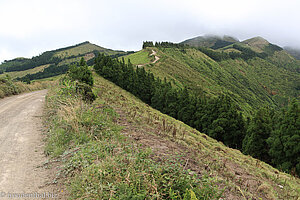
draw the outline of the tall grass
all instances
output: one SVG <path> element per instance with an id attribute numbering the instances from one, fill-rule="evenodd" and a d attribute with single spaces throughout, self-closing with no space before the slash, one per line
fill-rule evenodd
<path id="1" fill-rule="evenodd" d="M 215 180 L 204 176 L 200 176 L 188 170 L 184 170 L 182 160 L 177 157 L 171 156 L 164 162 L 159 162 L 152 159 L 154 156 L 151 149 L 143 149 L 132 140 L 120 133 L 122 127 L 116 124 L 116 121 L 119 117 L 115 111 L 100 95 L 94 103 L 89 104 L 81 100 L 82 99 L 71 87 L 61 86 L 50 90 L 47 96 L 47 103 L 46 107 L 47 113 L 47 123 L 49 127 L 46 151 L 49 156 L 64 158 L 64 166 L 61 173 L 67 179 L 70 196 L 70 199 L 187 199 L 217 199 L 221 197 L 221 193 L 215 184 Z"/>
<path id="2" fill-rule="evenodd" d="M 48 87 L 50 85 L 54 84 L 55 83 L 48 81 L 44 81 L 34 82 L 30 84 L 26 84 L 22 82 L 13 82 L 8 76 L 4 78 L 0 78 L 0 98 L 5 98 L 3 97 L 19 94 L 25 92 L 27 92 L 44 89 Z"/>

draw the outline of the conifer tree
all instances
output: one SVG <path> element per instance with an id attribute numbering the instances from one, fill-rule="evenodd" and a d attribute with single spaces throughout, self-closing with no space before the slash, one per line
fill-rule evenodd
<path id="1" fill-rule="evenodd" d="M 300 116 L 300 109 L 299 102 L 293 100 L 289 106 L 287 112 L 282 112 L 282 115 L 278 117 L 277 121 L 279 122 L 278 128 L 273 131 L 271 137 L 267 141 L 270 146 L 269 152 L 272 157 L 272 163 L 278 168 L 283 170 L 287 172 L 293 171 L 295 173 L 300 177 Z"/>
<path id="2" fill-rule="evenodd" d="M 248 128 L 247 131 L 246 136 L 243 142 L 243 152 L 261 160 L 266 162 L 270 162 L 270 157 L 268 151 L 269 150 L 268 145 L 266 141 L 270 135 L 272 130 L 271 127 L 271 120 L 269 116 L 267 109 L 263 108 L 259 110 L 258 110 L 254 117 L 250 123 Z"/>

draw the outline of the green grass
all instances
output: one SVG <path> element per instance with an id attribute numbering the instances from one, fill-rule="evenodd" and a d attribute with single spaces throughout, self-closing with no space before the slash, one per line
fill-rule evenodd
<path id="1" fill-rule="evenodd" d="M 82 56 L 87 56 L 86 58 L 92 59 L 94 55 L 95 57 L 95 51 L 106 54 L 107 55 L 115 55 L 115 56 L 128 54 L 127 53 L 129 52 L 120 51 L 116 51 L 109 49 L 104 48 L 88 42 L 86 42 L 73 46 L 51 51 L 46 52 L 47 55 L 52 54 L 50 55 L 54 57 L 58 57 L 62 58 L 62 61 L 58 63 L 59 66 L 76 62 L 78 62 Z M 22 71 L 18 71 L 8 72 L 3 74 L 0 74 L 0 77 L 5 77 L 5 74 L 11 75 L 9 76 L 13 78 L 13 79 L 19 77 L 19 78 L 23 77 L 28 74 L 34 74 L 41 71 L 53 63 L 48 64 L 36 67 L 32 69 Z M 1 64 L 0 67 L 2 69 L 8 68 L 14 66 L 19 66 L 21 70 L 24 63 L 28 62 L 31 59 L 23 58 L 17 58 Z M 50 62 L 50 57 L 49 57 L 47 62 Z M 72 58 L 67 58 L 70 57 Z"/>
<path id="2" fill-rule="evenodd" d="M 170 157 L 164 162 L 157 162 L 152 158 L 153 154 L 150 149 L 144 149 L 140 147 L 120 133 L 121 127 L 114 122 L 119 118 L 114 109 L 106 103 L 100 93 L 98 100 L 92 105 L 86 104 L 74 96 L 65 96 L 60 88 L 50 92 L 47 97 L 48 122 L 50 122 L 50 127 L 46 149 L 46 153 L 54 157 L 68 155 L 72 155 L 66 162 L 61 173 L 70 179 L 69 189 L 70 199 L 170 199 L 192 199 L 191 196 L 196 196 L 200 199 L 218 199 L 223 192 L 214 185 L 217 181 L 207 176 L 200 177 L 196 175 L 190 175 L 188 170 L 184 169 L 182 160 L 177 157 Z"/>
<path id="3" fill-rule="evenodd" d="M 122 53 L 122 51 L 116 51 L 109 49 L 104 48 L 94 44 L 90 43 L 84 43 L 84 44 L 77 46 L 76 47 L 65 50 L 59 51 L 55 53 L 55 56 L 63 58 L 70 56 L 77 56 L 81 54 L 86 54 L 96 50 L 100 52 L 104 53 L 107 55 L 112 55 L 120 53 Z"/>
<path id="4" fill-rule="evenodd" d="M 166 194 L 170 197 L 180 194 L 181 198 L 185 195 L 190 197 L 195 193 L 198 199 L 214 199 L 224 189 L 224 199 L 296 199 L 300 194 L 300 180 L 281 172 L 271 166 L 249 156 L 243 155 L 240 151 L 226 147 L 221 143 L 172 118 L 153 109 L 132 95 L 99 76 L 95 75 L 95 91 L 98 95 L 98 99 L 91 105 L 85 104 L 79 98 L 63 96 L 59 88 L 50 90 L 47 99 L 47 109 L 48 114 L 47 123 L 49 128 L 46 152 L 53 156 L 59 156 L 64 159 L 65 165 L 61 173 L 68 180 L 63 180 L 68 186 L 71 199 L 152 199 L 166 199 Z M 201 173 L 200 177 L 194 176 Z M 192 186 L 187 190 L 187 185 Z"/>
<path id="5" fill-rule="evenodd" d="M 144 49 L 142 50 L 137 52 L 126 56 L 124 56 L 118 59 L 120 59 L 124 58 L 126 64 L 127 62 L 128 64 L 128 59 L 130 59 L 130 62 L 135 65 L 146 64 L 151 62 L 151 58 L 149 56 L 151 53 L 151 51 Z"/>
<path id="6" fill-rule="evenodd" d="M 7 74 L 13 79 L 18 77 L 22 77 L 28 74 L 33 74 L 43 70 L 44 69 L 50 65 L 48 63 L 47 65 L 43 65 L 38 67 L 35 67 L 35 68 L 23 71 L 5 72 L 7 73 L 2 74 L 0 74 L 0 78 L 3 77 L 7 76 L 5 75 Z"/>
<path id="7" fill-rule="evenodd" d="M 202 92 L 209 96 L 215 96 L 224 93 L 229 93 L 246 116 L 250 116 L 253 111 L 262 106 L 267 106 L 274 107 L 287 104 L 289 98 L 298 97 L 300 93 L 296 86 L 300 84 L 300 75 L 294 72 L 299 64 L 291 61 L 289 67 L 284 68 L 279 66 L 279 56 L 281 59 L 281 66 L 287 66 L 282 63 L 288 63 L 284 59 L 285 56 L 278 52 L 275 52 L 273 60 L 256 58 L 246 61 L 240 59 L 217 62 L 208 57 L 201 52 L 195 49 L 188 49 L 184 52 L 174 48 L 154 48 L 157 52 L 157 56 L 160 57 L 160 61 L 145 68 L 151 71 L 156 76 L 162 79 L 166 77 L 170 81 L 177 87 L 187 87 L 199 94 Z M 289 70 L 293 66 L 295 67 L 294 71 Z M 277 64 L 274 60 L 278 60 Z"/>

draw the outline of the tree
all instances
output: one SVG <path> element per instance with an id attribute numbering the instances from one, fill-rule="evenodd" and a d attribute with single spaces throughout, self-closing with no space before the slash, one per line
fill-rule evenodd
<path id="1" fill-rule="evenodd" d="M 67 76 L 73 81 L 77 80 L 80 82 L 86 83 L 87 84 L 91 86 L 93 86 L 94 82 L 93 78 L 92 73 L 88 68 L 88 67 L 86 64 L 86 63 L 83 58 L 81 58 L 79 67 L 77 64 L 74 64 L 69 67 L 69 72 L 68 70 Z"/>
<path id="2" fill-rule="evenodd" d="M 267 141 L 270 147 L 269 153 L 272 157 L 272 163 L 278 168 L 288 172 L 294 171 L 299 177 L 300 175 L 300 116 L 300 110 L 299 101 L 293 100 L 289 106 L 287 111 L 281 112 L 281 115 L 277 115 L 277 120 L 278 125 L 272 133 L 271 137 Z"/>
<path id="3" fill-rule="evenodd" d="M 269 149 L 268 145 L 266 141 L 270 135 L 272 130 L 271 127 L 271 120 L 267 109 L 263 108 L 259 110 L 258 110 L 254 117 L 250 123 L 247 130 L 246 136 L 243 142 L 243 152 L 261 160 L 270 163 Z"/>

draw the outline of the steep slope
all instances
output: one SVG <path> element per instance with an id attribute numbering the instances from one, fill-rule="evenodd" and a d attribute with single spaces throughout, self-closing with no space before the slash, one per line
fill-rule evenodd
<path id="1" fill-rule="evenodd" d="M 206 185 L 198 184 L 192 189 L 202 188 L 202 195 L 207 195 L 212 192 L 216 195 L 219 190 L 225 189 L 222 199 L 298 199 L 300 180 L 283 173 L 260 161 L 244 155 L 239 151 L 226 147 L 221 143 L 172 118 L 157 111 L 142 102 L 131 94 L 95 74 L 95 89 L 98 94 L 98 99 L 92 104 L 85 104 L 72 97 L 61 96 L 60 88 L 50 91 L 47 106 L 50 120 L 46 120 L 50 127 L 47 152 L 59 154 L 66 164 L 63 171 L 59 174 L 63 177 L 67 176 L 68 180 L 63 179 L 59 180 L 64 183 L 70 183 L 69 190 L 72 199 L 86 198 L 90 199 L 109 198 L 137 198 L 137 194 L 142 198 L 145 194 L 149 196 L 156 195 L 156 199 L 164 199 L 162 195 L 171 195 L 170 191 L 175 191 L 177 184 L 183 184 L 186 180 L 181 175 L 169 177 L 169 170 L 174 166 L 178 169 L 188 170 L 188 174 L 193 175 L 205 181 Z M 214 199 L 213 196 L 196 196 L 199 198 Z M 163 163 L 167 164 L 166 168 L 160 169 Z M 163 187 L 159 184 L 164 180 Z M 167 192 L 162 192 L 166 186 Z M 150 165 L 152 170 L 147 171 Z M 183 189 L 187 186 L 182 185 Z"/>
<path id="2" fill-rule="evenodd" d="M 253 37 L 255 38 L 251 38 L 241 42 L 244 44 L 245 44 L 253 49 L 258 52 L 263 52 L 264 48 L 268 45 L 270 44 L 267 40 L 261 37 Z"/>
<path id="3" fill-rule="evenodd" d="M 106 55 L 114 55 L 121 54 L 119 55 L 126 53 L 123 51 L 117 51 L 110 49 L 105 48 L 91 43 L 87 41 L 76 45 L 56 50 L 54 56 L 56 56 L 62 58 L 66 58 L 72 56 L 76 57 L 80 55 L 85 55 L 96 51 L 97 52 L 103 53 Z"/>
<path id="4" fill-rule="evenodd" d="M 181 44 L 185 44 L 196 47 L 208 47 L 214 49 L 218 49 L 229 45 L 234 43 L 239 42 L 237 39 L 230 36 L 223 36 L 223 37 L 211 35 L 204 35 L 206 36 L 201 36 L 189 39 L 182 42 L 181 43 Z"/>
<path id="5" fill-rule="evenodd" d="M 273 107 L 286 104 L 289 98 L 295 97 L 299 97 L 299 85 L 300 75 L 290 70 L 285 69 L 279 61 L 276 57 L 280 57 L 281 53 L 274 53 L 274 57 L 270 56 L 266 59 L 256 57 L 246 60 L 241 58 L 221 60 L 217 62 L 200 51 L 193 48 L 187 48 L 183 50 L 176 48 L 157 48 L 153 47 L 152 49 L 157 52 L 157 56 L 161 58 L 157 63 L 144 66 L 149 70 L 162 79 L 166 77 L 169 80 L 176 86 L 181 87 L 187 87 L 198 93 L 203 92 L 208 95 L 213 96 L 226 93 L 229 93 L 247 115 L 257 108 L 264 105 Z M 290 63 L 295 67 L 300 67 L 295 63 Z M 147 48 L 141 51 L 149 51 Z M 136 54 L 132 54 L 131 58 L 135 56 Z M 282 62 L 287 63 L 283 58 Z"/>
<path id="6" fill-rule="evenodd" d="M 300 60 L 300 49 L 289 47 L 284 47 L 285 50 L 291 55 L 295 58 L 299 60 Z"/>

